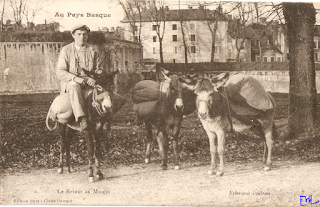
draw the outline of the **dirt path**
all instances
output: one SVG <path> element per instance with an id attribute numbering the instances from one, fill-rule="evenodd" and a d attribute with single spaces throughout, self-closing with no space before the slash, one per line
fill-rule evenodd
<path id="1" fill-rule="evenodd" d="M 225 175 L 221 177 L 207 175 L 208 165 L 203 163 L 182 163 L 182 169 L 177 171 L 170 165 L 168 171 L 162 171 L 157 164 L 136 164 L 129 166 L 123 166 L 115 168 L 102 168 L 103 172 L 107 178 L 101 181 L 88 184 L 85 166 L 76 167 L 76 172 L 70 174 L 66 173 L 59 175 L 55 169 L 43 169 L 17 172 L 7 171 L 1 173 L 1 192 L 2 202 L 8 204 L 59 204 L 118 205 L 198 205 L 225 206 L 300 206 L 300 196 L 307 196 L 312 195 L 313 203 L 320 200 L 320 178 L 319 173 L 320 163 L 311 163 L 274 161 L 273 170 L 268 172 L 261 171 L 261 164 L 257 162 L 245 163 L 226 163 Z M 301 204 L 312 205 L 302 200 Z M 319 202 L 312 206 L 320 206 Z"/>

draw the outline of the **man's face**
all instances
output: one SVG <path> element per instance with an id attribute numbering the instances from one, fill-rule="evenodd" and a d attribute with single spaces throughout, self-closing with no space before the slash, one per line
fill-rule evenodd
<path id="1" fill-rule="evenodd" d="M 88 33 L 87 31 L 77 30 L 72 34 L 72 35 L 74 39 L 76 45 L 81 47 L 85 45 L 87 42 L 88 37 Z"/>

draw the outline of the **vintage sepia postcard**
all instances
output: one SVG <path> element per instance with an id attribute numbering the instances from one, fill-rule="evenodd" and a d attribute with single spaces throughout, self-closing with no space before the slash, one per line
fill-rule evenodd
<path id="1" fill-rule="evenodd" d="M 320 48 L 320 2 L 258 2 L 198 0 L 0 0 L 0 203 L 4 205 L 40 205 L 163 206 L 253 206 L 320 206 L 320 138 L 319 134 Z"/>

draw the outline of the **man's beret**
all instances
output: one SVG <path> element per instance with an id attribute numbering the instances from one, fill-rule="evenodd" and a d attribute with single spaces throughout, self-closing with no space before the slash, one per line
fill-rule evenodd
<path id="1" fill-rule="evenodd" d="M 71 34 L 72 34 L 77 30 L 87 30 L 87 32 L 90 32 L 90 30 L 88 26 L 81 24 L 74 26 L 71 30 Z"/>

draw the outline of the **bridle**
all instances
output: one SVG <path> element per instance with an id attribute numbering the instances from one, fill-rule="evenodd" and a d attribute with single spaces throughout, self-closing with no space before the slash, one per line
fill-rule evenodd
<path id="1" fill-rule="evenodd" d="M 96 85 L 93 87 L 92 96 L 92 106 L 96 109 L 97 113 L 101 116 L 105 116 L 106 114 L 107 113 L 103 112 L 101 105 L 97 100 L 98 91 L 102 91 L 104 90 L 102 86 L 98 85 Z"/>

